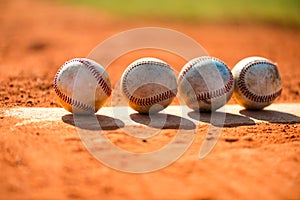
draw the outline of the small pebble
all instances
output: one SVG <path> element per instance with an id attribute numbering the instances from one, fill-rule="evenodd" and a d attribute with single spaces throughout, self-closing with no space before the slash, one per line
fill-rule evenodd
<path id="1" fill-rule="evenodd" d="M 242 139 L 250 142 L 253 141 L 253 138 L 249 136 L 244 136 Z"/>
<path id="2" fill-rule="evenodd" d="M 37 78 L 37 82 L 38 84 L 42 84 L 44 82 L 39 78 Z"/>
<path id="3" fill-rule="evenodd" d="M 237 142 L 239 139 L 240 138 L 225 138 L 225 142 Z"/>

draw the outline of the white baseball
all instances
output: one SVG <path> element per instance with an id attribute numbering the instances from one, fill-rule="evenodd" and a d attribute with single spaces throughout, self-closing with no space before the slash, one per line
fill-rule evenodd
<path id="1" fill-rule="evenodd" d="M 89 59 L 83 58 L 77 58 L 66 62 L 58 71 L 54 79 L 53 87 L 59 101 L 64 108 L 68 111 L 78 114 L 92 114 L 97 112 L 103 105 L 111 93 L 111 85 L 109 77 L 104 68 L 94 61 Z"/>
<path id="2" fill-rule="evenodd" d="M 179 75 L 178 80 L 178 89 L 180 96 L 185 102 L 187 106 L 196 111 L 207 112 L 214 111 L 221 107 L 225 105 L 231 97 L 234 89 L 234 84 L 233 77 L 230 70 L 225 63 L 216 58 L 208 56 L 203 56 L 201 57 L 195 58 L 188 62 L 182 69 Z"/>
<path id="3" fill-rule="evenodd" d="M 280 75 L 278 70 L 276 64 L 266 58 L 254 56 L 255 57 L 249 57 L 242 60 L 236 64 L 232 71 L 235 80 L 235 84 L 234 97 L 239 104 L 243 106 L 247 109 L 255 110 L 259 110 L 271 104 L 281 95 L 282 89 L 282 84 Z"/>
<path id="4" fill-rule="evenodd" d="M 121 83 L 121 89 L 124 95 L 127 99 L 130 107 L 142 114 L 155 113 L 160 111 L 167 107 L 171 103 L 175 97 L 177 93 L 177 83 L 175 73 L 169 65 L 163 61 L 155 58 L 141 58 L 130 64 L 124 72 L 122 76 Z"/>

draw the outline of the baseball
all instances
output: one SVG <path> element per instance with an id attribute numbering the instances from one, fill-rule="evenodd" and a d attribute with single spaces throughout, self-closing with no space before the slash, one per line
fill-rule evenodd
<path id="1" fill-rule="evenodd" d="M 282 84 L 280 75 L 278 70 L 276 64 L 269 60 L 265 58 L 259 57 L 249 57 L 242 60 L 236 64 L 232 71 L 234 77 L 235 83 L 234 97 L 238 103 L 247 109 L 254 110 L 260 110 L 267 106 L 271 104 L 281 95 L 282 89 Z"/>
<path id="2" fill-rule="evenodd" d="M 83 58 L 77 58 L 66 62 L 58 71 L 54 79 L 53 87 L 58 99 L 61 104 L 66 110 L 75 114 L 92 114 L 97 112 L 102 106 L 110 95 L 111 93 L 111 85 L 109 77 L 104 68 L 94 61 L 89 59 Z"/>
<path id="3" fill-rule="evenodd" d="M 203 56 L 201 57 L 195 58 L 188 62 L 182 69 L 179 75 L 178 80 L 178 89 L 180 96 L 185 102 L 187 106 L 196 111 L 207 112 L 214 111 L 221 107 L 225 105 L 231 97 L 234 89 L 234 84 L 233 77 L 230 70 L 225 63 L 216 58 L 208 56 Z"/>
<path id="4" fill-rule="evenodd" d="M 177 93 L 177 83 L 175 73 L 169 65 L 163 61 L 155 58 L 141 58 L 132 63 L 127 67 L 122 76 L 121 83 L 121 89 L 129 104 L 129 106 L 140 113 L 144 114 L 155 113 L 160 111 L 167 107 L 171 103 L 175 97 Z"/>

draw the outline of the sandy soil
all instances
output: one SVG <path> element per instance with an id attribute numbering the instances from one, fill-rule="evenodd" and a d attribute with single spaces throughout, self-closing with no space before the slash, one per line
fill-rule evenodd
<path id="1" fill-rule="evenodd" d="M 19 121 L 15 118 L 5 117 L 1 113 L 0 162 L 0 199 L 210 199 L 300 199 L 300 124 L 290 124 L 267 123 L 249 126 L 228 127 L 223 129 L 223 133 L 212 153 L 202 161 L 197 158 L 199 148 L 205 137 L 209 125 L 197 126 L 195 141 L 185 155 L 172 165 L 157 172 L 139 175 L 122 173 L 105 167 L 86 151 L 78 135 L 74 126 L 61 122 L 46 124 L 31 124 L 23 126 L 14 126 Z M 278 63 L 283 82 L 283 93 L 277 103 L 294 103 L 300 101 L 300 69 L 298 65 L 300 46 L 300 29 L 257 24 L 213 23 L 177 23 L 166 20 L 158 21 L 150 21 L 117 19 L 107 14 L 82 8 L 31 0 L 18 1 L 14 0 L 10 1 L 0 0 L 1 8 L 0 25 L 0 104 L 2 108 L 23 106 L 46 107 L 59 107 L 52 88 L 52 81 L 57 70 L 67 60 L 77 57 L 86 57 L 95 46 L 112 35 L 134 28 L 148 26 L 156 26 L 177 30 L 191 37 L 201 44 L 210 54 L 223 60 L 232 68 L 239 60 L 247 56 L 258 55 L 266 57 Z M 132 139 L 123 134 L 121 130 L 110 130 L 104 131 L 114 144 L 134 152 L 157 149 L 171 140 L 178 130 L 166 129 L 161 135 L 146 141 Z M 184 64 L 184 60 L 164 52 L 142 51 L 126 54 L 111 64 L 121 66 L 119 72 L 108 72 L 115 84 L 123 69 L 132 61 L 141 56 L 157 56 L 167 61 L 178 71 Z M 236 103 L 233 99 L 229 103 Z"/>

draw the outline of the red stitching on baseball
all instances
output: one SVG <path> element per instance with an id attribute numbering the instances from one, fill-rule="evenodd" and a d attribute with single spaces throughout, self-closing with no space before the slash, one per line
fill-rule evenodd
<path id="1" fill-rule="evenodd" d="M 122 84 L 123 90 L 125 94 L 129 99 L 130 101 L 139 106 L 150 106 L 162 101 L 175 97 L 177 93 L 177 89 L 171 90 L 158 94 L 157 95 L 145 98 L 139 98 L 132 95 L 130 93 L 127 87 L 126 82 L 127 78 L 129 73 L 138 67 L 138 66 L 146 64 L 154 65 L 158 65 L 162 67 L 166 67 L 166 68 L 170 69 L 170 68 L 167 64 L 155 61 L 139 61 L 130 67 L 125 74 L 123 83 Z"/>
<path id="2" fill-rule="evenodd" d="M 269 95 L 258 95 L 251 92 L 248 88 L 245 81 L 245 77 L 248 70 L 252 67 L 258 64 L 265 64 L 270 65 L 276 67 L 275 65 L 266 61 L 260 60 L 262 61 L 257 60 L 247 64 L 242 70 L 240 74 L 240 77 L 237 84 L 238 86 L 238 87 L 243 95 L 250 100 L 255 102 L 262 103 L 273 101 L 279 96 L 281 95 L 282 91 L 282 89 L 281 89 L 276 92 Z"/>
<path id="3" fill-rule="evenodd" d="M 215 58 L 214 58 L 207 56 L 204 56 L 200 57 L 196 59 L 192 60 L 193 61 L 188 63 L 189 65 L 189 66 L 185 68 L 185 70 L 181 73 L 179 77 L 179 81 L 183 80 L 182 79 L 189 70 L 197 63 L 205 60 L 209 60 L 213 59 L 222 63 L 226 66 L 223 62 Z"/>
<path id="4" fill-rule="evenodd" d="M 108 96 L 110 96 L 112 91 L 111 90 L 111 89 L 107 84 L 100 73 L 97 70 L 94 65 L 90 62 L 86 60 L 79 59 L 78 61 L 85 65 L 93 75 L 96 79 L 98 83 L 98 84 L 106 94 Z"/>
<path id="5" fill-rule="evenodd" d="M 234 84 L 234 80 L 232 75 L 233 74 L 229 73 L 230 74 L 230 78 L 226 85 L 222 88 L 216 90 L 204 92 L 197 95 L 196 96 L 197 101 L 205 101 L 219 97 L 229 92 L 232 88 Z"/>
<path id="6" fill-rule="evenodd" d="M 58 76 L 63 68 L 65 66 L 69 64 L 69 63 L 78 62 L 82 63 L 83 65 L 87 67 L 96 79 L 98 83 L 103 90 L 106 94 L 108 97 L 111 93 L 111 90 L 106 83 L 102 77 L 91 63 L 87 61 L 80 59 L 74 59 L 65 63 L 58 71 L 55 76 L 53 86 L 54 90 L 58 96 L 60 98 L 67 103 L 78 108 L 89 112 L 94 113 L 96 112 L 96 109 L 93 107 L 83 103 L 79 101 L 68 96 L 60 91 L 57 85 L 57 82 Z"/>
<path id="7" fill-rule="evenodd" d="M 189 70 L 196 64 L 205 60 L 214 60 L 219 62 L 225 66 L 229 75 L 230 75 L 230 78 L 226 85 L 222 88 L 216 90 L 204 92 L 201 93 L 196 95 L 196 97 L 192 97 L 191 101 L 197 100 L 198 101 L 205 101 L 219 97 L 229 92 L 232 88 L 234 84 L 234 81 L 233 76 L 230 70 L 225 63 L 220 60 L 219 59 L 207 56 L 204 56 L 197 59 L 193 60 L 193 62 L 190 62 L 188 67 L 184 70 L 179 78 L 180 82 L 182 79 Z"/>

